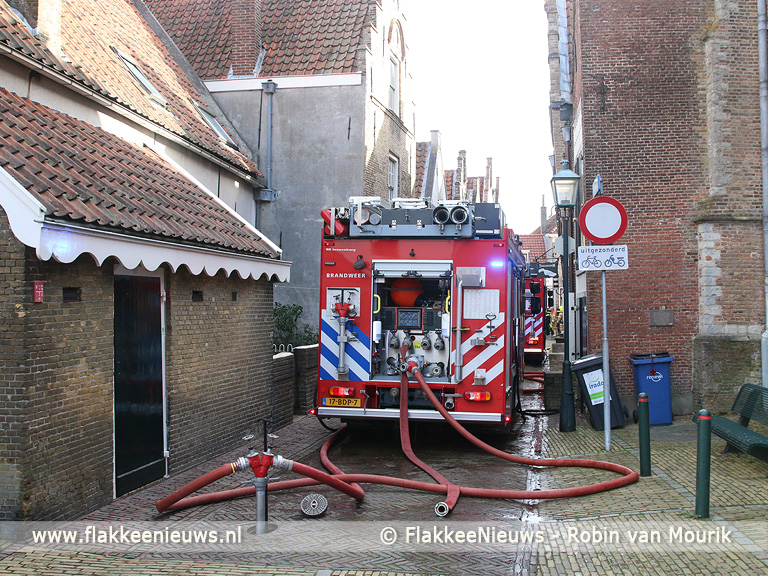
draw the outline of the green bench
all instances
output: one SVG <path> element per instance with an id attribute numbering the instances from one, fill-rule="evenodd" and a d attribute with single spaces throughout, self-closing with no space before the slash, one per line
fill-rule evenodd
<path id="1" fill-rule="evenodd" d="M 768 437 L 748 428 L 751 419 L 768 426 L 768 388 L 752 384 L 743 384 L 733 404 L 732 411 L 740 415 L 738 422 L 722 416 L 712 416 L 711 427 L 712 432 L 727 441 L 725 452 L 740 451 L 759 459 L 768 462 Z M 693 418 L 694 422 L 698 422 L 698 414 L 694 414 Z"/>

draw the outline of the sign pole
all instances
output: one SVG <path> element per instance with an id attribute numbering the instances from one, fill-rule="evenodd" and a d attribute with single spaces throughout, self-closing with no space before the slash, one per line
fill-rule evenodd
<path id="1" fill-rule="evenodd" d="M 596 196 L 596 192 L 602 192 L 602 182 L 598 175 L 593 186 L 593 198 L 585 203 L 580 212 L 579 223 L 582 231 L 586 237 L 601 247 L 579 247 L 579 270 L 602 270 L 602 307 L 603 337 L 602 341 L 604 430 L 605 450 L 611 451 L 611 385 L 607 323 L 607 302 L 606 269 L 624 270 L 628 268 L 627 246 L 602 246 L 612 244 L 621 237 L 626 230 L 628 223 L 626 209 L 618 200 L 605 196 Z"/>
<path id="2" fill-rule="evenodd" d="M 603 327 L 602 350 L 603 373 L 604 405 L 604 429 L 605 451 L 611 451 L 611 414 L 610 410 L 611 396 L 611 386 L 608 337 L 607 330 L 607 307 L 606 284 L 606 271 L 602 269 L 602 315 Z"/>

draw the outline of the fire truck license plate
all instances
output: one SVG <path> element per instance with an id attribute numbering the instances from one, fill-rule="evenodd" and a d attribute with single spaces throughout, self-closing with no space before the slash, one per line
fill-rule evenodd
<path id="1" fill-rule="evenodd" d="M 344 398 L 326 397 L 322 399 L 322 401 L 324 406 L 337 407 L 361 407 L 361 399 L 357 398 Z"/>

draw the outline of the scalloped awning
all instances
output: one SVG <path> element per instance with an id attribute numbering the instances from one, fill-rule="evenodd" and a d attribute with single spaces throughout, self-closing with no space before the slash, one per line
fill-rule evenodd
<path id="1" fill-rule="evenodd" d="M 90 254 L 100 266 L 108 257 L 115 257 L 125 268 L 133 269 L 140 265 L 151 271 L 166 263 L 174 272 L 183 265 L 194 275 L 204 273 L 211 277 L 223 270 L 228 276 L 235 272 L 243 279 L 252 278 L 256 280 L 263 278 L 273 281 L 287 282 L 290 278 L 290 262 L 253 255 L 136 236 L 71 223 L 46 217 L 46 207 L 0 167 L 0 205 L 6 211 L 12 232 L 22 243 L 35 249 L 38 258 L 45 261 L 51 259 L 68 264 L 83 254 Z"/>

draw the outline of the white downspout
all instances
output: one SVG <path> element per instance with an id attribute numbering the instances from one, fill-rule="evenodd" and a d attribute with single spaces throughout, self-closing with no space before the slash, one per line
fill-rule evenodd
<path id="1" fill-rule="evenodd" d="M 266 171 L 266 178 L 267 190 L 272 191 L 272 154 L 273 142 L 272 138 L 273 124 L 273 98 L 277 88 L 277 84 L 271 80 L 267 80 L 269 81 L 262 83 L 264 93 L 268 95 L 267 129 L 267 148 Z"/>

